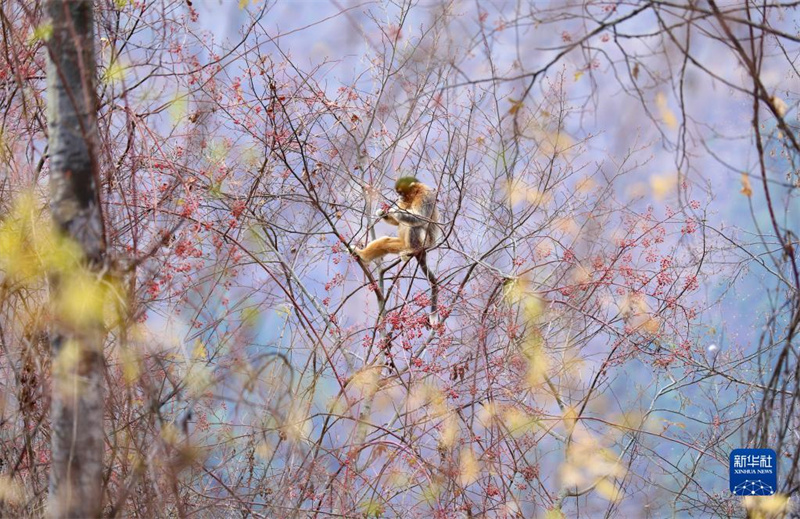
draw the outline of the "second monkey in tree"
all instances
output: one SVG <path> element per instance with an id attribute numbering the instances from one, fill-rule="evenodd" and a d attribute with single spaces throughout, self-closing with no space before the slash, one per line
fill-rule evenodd
<path id="1" fill-rule="evenodd" d="M 437 234 L 438 214 L 436 207 L 436 195 L 434 191 L 414 177 L 401 177 L 396 181 L 395 190 L 400 197 L 395 206 L 387 212 L 381 210 L 376 214 L 389 224 L 398 226 L 397 237 L 385 236 L 372 241 L 363 249 L 356 249 L 356 253 L 363 262 L 367 263 L 380 258 L 387 254 L 400 254 L 404 259 L 417 254 L 434 245 Z"/>

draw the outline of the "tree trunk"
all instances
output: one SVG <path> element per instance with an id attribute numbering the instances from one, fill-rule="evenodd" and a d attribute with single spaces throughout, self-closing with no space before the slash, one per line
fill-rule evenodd
<path id="1" fill-rule="evenodd" d="M 105 254 L 105 241 L 97 187 L 97 135 L 93 9 L 91 0 L 48 0 L 47 9 L 53 29 L 48 45 L 47 88 L 51 200 L 52 215 L 59 228 L 79 244 L 85 255 L 85 268 L 101 270 Z M 52 333 L 53 381 L 51 416 L 52 438 L 52 464 L 50 476 L 49 516 L 60 518 L 83 518 L 100 517 L 102 510 L 104 377 L 103 328 L 99 318 L 89 324 L 77 325 L 56 324 Z M 53 279 L 55 297 L 64 280 Z"/>

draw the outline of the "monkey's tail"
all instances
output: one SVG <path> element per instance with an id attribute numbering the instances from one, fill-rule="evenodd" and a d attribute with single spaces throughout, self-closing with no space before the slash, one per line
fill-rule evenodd
<path id="1" fill-rule="evenodd" d="M 431 311 L 429 317 L 429 321 L 432 326 L 437 325 L 439 321 L 438 308 L 438 283 L 435 274 L 431 268 L 429 268 L 427 261 L 427 251 L 423 250 L 418 259 L 419 264 L 422 271 L 428 280 L 431 287 Z"/>

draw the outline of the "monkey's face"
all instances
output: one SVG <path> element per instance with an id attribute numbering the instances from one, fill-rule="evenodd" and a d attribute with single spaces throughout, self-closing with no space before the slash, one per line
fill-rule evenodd
<path id="1" fill-rule="evenodd" d="M 398 179 L 395 185 L 395 190 L 398 195 L 404 200 L 412 196 L 416 189 L 419 183 L 417 179 L 413 177 L 402 177 Z"/>
<path id="2" fill-rule="evenodd" d="M 413 189 L 416 184 L 411 184 L 406 187 L 396 189 L 396 193 L 401 197 L 404 198 L 412 193 Z"/>

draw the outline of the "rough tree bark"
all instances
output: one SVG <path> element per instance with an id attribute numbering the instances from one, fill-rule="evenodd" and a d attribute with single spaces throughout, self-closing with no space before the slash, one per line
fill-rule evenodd
<path id="1" fill-rule="evenodd" d="M 50 167 L 51 211 L 57 225 L 82 247 L 86 268 L 99 271 L 104 263 L 105 241 L 97 187 L 98 170 L 97 153 L 97 102 L 95 86 L 95 62 L 92 1 L 88 0 L 48 0 L 47 9 L 52 25 L 52 34 L 48 43 L 47 89 Z M 58 322 L 52 332 L 53 384 L 51 415 L 52 437 L 52 461 L 48 512 L 51 517 L 87 518 L 100 516 L 102 511 L 104 368 L 103 347 L 104 335 L 101 323 L 78 326 Z M 57 295 L 62 280 L 54 279 L 54 291 Z"/>

